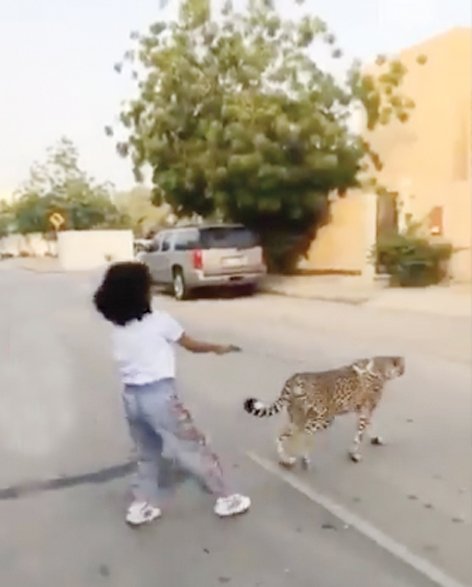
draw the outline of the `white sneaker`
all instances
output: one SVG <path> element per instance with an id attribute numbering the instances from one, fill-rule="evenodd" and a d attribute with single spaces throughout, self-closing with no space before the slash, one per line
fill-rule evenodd
<path id="1" fill-rule="evenodd" d="M 247 512 L 251 505 L 251 501 L 249 497 L 237 494 L 234 494 L 229 496 L 218 498 L 213 511 L 220 517 L 228 517 L 238 515 Z"/>
<path id="2" fill-rule="evenodd" d="M 162 513 L 160 509 L 149 504 L 145 502 L 138 502 L 136 501 L 131 504 L 128 509 L 126 516 L 126 522 L 132 526 L 136 526 L 151 522 L 156 519 L 160 517 Z"/>

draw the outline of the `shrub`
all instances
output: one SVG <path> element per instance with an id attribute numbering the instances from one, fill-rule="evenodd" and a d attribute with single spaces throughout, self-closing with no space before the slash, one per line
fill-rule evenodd
<path id="1" fill-rule="evenodd" d="M 418 235 L 411 231 L 407 231 L 402 234 L 395 234 L 379 239 L 373 252 L 378 264 L 384 271 L 390 275 L 390 284 L 394 286 L 407 287 L 421 287 L 441 283 L 447 276 L 448 262 L 453 252 L 452 246 L 448 243 L 433 243 L 426 238 Z"/>

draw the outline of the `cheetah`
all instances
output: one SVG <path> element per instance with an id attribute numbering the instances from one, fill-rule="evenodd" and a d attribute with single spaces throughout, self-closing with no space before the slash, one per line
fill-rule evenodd
<path id="1" fill-rule="evenodd" d="M 332 424 L 336 416 L 351 413 L 357 414 L 357 428 L 353 443 L 348 453 L 351 460 L 356 463 L 362 460 L 361 446 L 365 431 L 371 423 L 372 416 L 381 398 L 385 384 L 389 380 L 402 376 L 405 370 L 405 359 L 399 356 L 377 356 L 358 360 L 349 365 L 323 372 L 307 372 L 294 374 L 286 382 L 278 399 L 270 406 L 254 398 L 247 399 L 244 404 L 244 410 L 257 417 L 270 417 L 280 412 L 286 406 L 289 422 L 277 438 L 277 450 L 280 466 L 293 467 L 299 459 L 303 468 L 308 470 L 314 433 L 326 429 Z M 375 445 L 383 444 L 382 437 L 371 435 L 371 443 Z"/>

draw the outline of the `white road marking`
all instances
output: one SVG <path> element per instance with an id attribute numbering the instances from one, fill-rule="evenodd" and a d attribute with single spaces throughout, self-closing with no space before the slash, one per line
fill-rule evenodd
<path id="1" fill-rule="evenodd" d="M 353 528 L 399 560 L 427 578 L 440 587 L 468 587 L 442 571 L 427 560 L 413 553 L 404 545 L 384 533 L 365 520 L 330 498 L 320 493 L 291 473 L 283 470 L 276 464 L 250 451 L 246 454 L 251 460 L 262 468 L 280 479 L 347 525 Z"/>

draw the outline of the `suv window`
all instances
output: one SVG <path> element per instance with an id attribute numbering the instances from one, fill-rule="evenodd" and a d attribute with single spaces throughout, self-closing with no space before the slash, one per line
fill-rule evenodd
<path id="1" fill-rule="evenodd" d="M 201 246 L 205 249 L 221 249 L 228 248 L 247 249 L 259 246 L 259 238 L 251 231 L 244 227 L 227 227 L 221 226 L 201 229 Z"/>
<path id="2" fill-rule="evenodd" d="M 161 252 L 165 252 L 170 250 L 170 246 L 172 238 L 172 233 L 168 233 L 163 236 L 162 241 L 161 248 Z"/>
<path id="3" fill-rule="evenodd" d="M 200 246 L 200 242 L 199 233 L 197 229 L 191 229 L 185 230 L 176 231 L 175 235 L 175 239 L 174 250 L 179 251 L 194 250 Z"/>

